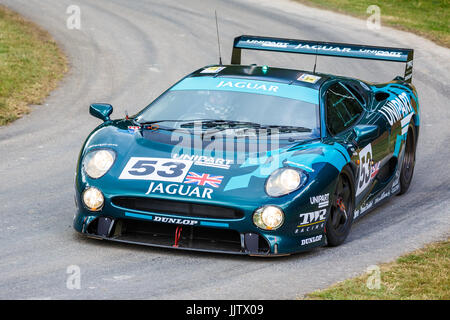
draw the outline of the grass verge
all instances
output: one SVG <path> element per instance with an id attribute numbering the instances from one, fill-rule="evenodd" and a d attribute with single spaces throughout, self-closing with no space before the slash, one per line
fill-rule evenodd
<path id="1" fill-rule="evenodd" d="M 306 299 L 351 300 L 450 300 L 450 239 L 429 245 L 424 248 L 398 258 L 395 262 L 379 265 L 380 284 L 379 288 L 368 289 L 367 283 L 374 285 L 376 283 L 372 281 L 376 275 L 372 272 L 356 278 L 343 281 L 336 284 L 329 288 L 311 293 L 306 296 Z"/>
<path id="2" fill-rule="evenodd" d="M 67 62 L 66 57 L 49 34 L 38 26 L 0 4 L 0 126 L 10 123 L 30 111 L 29 104 L 41 104 L 50 91 L 56 87 L 59 81 L 67 70 Z"/>
<path id="3" fill-rule="evenodd" d="M 352 15 L 361 18 L 367 19 L 371 14 L 367 13 L 367 8 L 371 5 L 376 5 L 380 7 L 381 20 L 381 24 L 391 26 L 423 36 L 445 47 L 450 47 L 450 34 L 449 30 L 450 20 L 450 0 L 352 0 L 295 0 L 304 4 Z"/>

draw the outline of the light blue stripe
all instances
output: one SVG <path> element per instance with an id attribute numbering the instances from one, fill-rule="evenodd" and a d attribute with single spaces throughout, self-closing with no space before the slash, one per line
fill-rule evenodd
<path id="1" fill-rule="evenodd" d="M 229 227 L 229 224 L 225 223 L 208 222 L 204 221 L 200 221 L 200 225 L 206 226 L 221 227 Z"/>
<path id="2" fill-rule="evenodd" d="M 149 220 L 153 220 L 153 217 L 149 215 L 132 213 L 128 212 L 125 212 L 125 216 L 130 217 L 145 219 Z M 219 227 L 229 227 L 229 224 L 225 223 L 208 222 L 204 221 L 200 221 L 200 225 L 206 226 Z"/>
<path id="3" fill-rule="evenodd" d="M 394 153 L 393 155 L 398 158 L 400 150 L 401 144 L 403 137 L 404 136 L 398 135 L 396 141 Z"/>
<path id="4" fill-rule="evenodd" d="M 251 93 L 275 96 L 303 101 L 315 104 L 319 104 L 319 97 L 318 90 L 306 87 L 281 83 L 265 81 L 257 81 L 245 79 L 210 77 L 191 77 L 184 80 L 172 87 L 171 90 L 215 90 L 239 92 Z"/>
<path id="5" fill-rule="evenodd" d="M 153 217 L 149 215 L 142 214 L 138 214 L 127 212 L 125 212 L 125 216 L 133 217 L 137 218 L 141 218 L 149 220 L 153 220 Z"/>

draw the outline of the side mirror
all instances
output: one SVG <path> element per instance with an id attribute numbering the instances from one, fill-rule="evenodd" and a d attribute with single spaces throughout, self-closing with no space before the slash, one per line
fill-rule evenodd
<path id="1" fill-rule="evenodd" d="M 112 105 L 108 104 L 99 103 L 95 103 L 90 105 L 89 111 L 91 115 L 104 121 L 105 122 L 110 120 L 110 116 L 113 111 L 113 109 Z"/>
<path id="2" fill-rule="evenodd" d="M 369 142 L 374 140 L 375 139 L 379 136 L 379 127 L 376 125 L 358 125 L 354 127 L 353 131 L 355 135 L 354 141 L 355 141 L 357 145 L 364 144 L 365 142 Z"/>

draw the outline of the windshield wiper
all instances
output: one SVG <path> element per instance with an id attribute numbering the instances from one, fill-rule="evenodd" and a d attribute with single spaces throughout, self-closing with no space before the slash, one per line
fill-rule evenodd
<path id="1" fill-rule="evenodd" d="M 282 126 L 272 125 L 269 125 L 265 126 L 261 126 L 261 129 L 270 129 L 274 130 L 275 129 L 279 131 L 279 133 L 283 133 L 300 132 L 312 132 L 312 129 L 310 128 L 294 126 Z"/>
<path id="2" fill-rule="evenodd" d="M 168 119 L 158 120 L 150 121 L 146 121 L 140 122 L 133 119 L 133 123 L 140 126 L 141 128 L 146 129 L 146 126 L 150 126 L 154 124 L 157 124 L 163 122 L 176 122 L 195 121 L 212 121 L 209 119 L 199 119 L 191 120 L 193 119 L 188 120 Z M 175 128 L 168 128 L 164 127 L 163 129 L 169 131 L 174 131 L 177 129 Z"/>
<path id="3" fill-rule="evenodd" d="M 181 124 L 179 128 L 193 128 L 197 125 L 201 126 L 202 129 L 211 129 L 215 128 L 219 129 L 213 133 L 217 133 L 226 129 L 238 129 L 251 128 L 264 129 L 268 130 L 269 135 L 275 134 L 276 129 L 278 133 L 307 132 L 312 132 L 312 129 L 304 127 L 293 126 L 271 125 L 262 125 L 258 123 L 245 121 L 231 120 L 209 119 L 196 119 L 182 120 L 169 119 L 165 120 L 160 120 L 140 122 L 133 120 L 133 122 L 142 127 L 158 123 L 165 122 L 186 122 L 188 123 Z M 175 130 L 174 128 L 169 130 Z"/>
<path id="4" fill-rule="evenodd" d="M 220 126 L 220 127 L 226 125 L 229 127 L 227 128 L 231 128 L 240 127 L 238 128 L 247 127 L 255 127 L 259 128 L 261 125 L 257 123 L 251 122 L 232 120 L 205 120 L 199 119 L 201 120 L 193 120 L 195 121 L 190 120 L 191 122 L 180 125 L 181 128 L 192 128 L 197 124 L 201 124 L 203 129 L 204 128 L 214 128 Z"/>

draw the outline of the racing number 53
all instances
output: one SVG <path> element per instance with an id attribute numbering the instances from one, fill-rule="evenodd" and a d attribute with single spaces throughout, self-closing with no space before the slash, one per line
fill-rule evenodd
<path id="1" fill-rule="evenodd" d="M 371 144 L 368 144 L 367 146 L 362 149 L 359 153 L 359 158 L 360 162 L 359 167 L 359 179 L 358 179 L 356 195 L 357 196 L 363 191 L 366 189 L 370 182 L 371 178 L 371 168 L 370 164 L 372 160 L 372 148 Z"/>
<path id="2" fill-rule="evenodd" d="M 178 160 L 159 158 L 131 157 L 118 179 L 145 180 L 151 180 L 175 182 L 182 182 L 184 179 L 193 162 L 188 160 Z"/>

